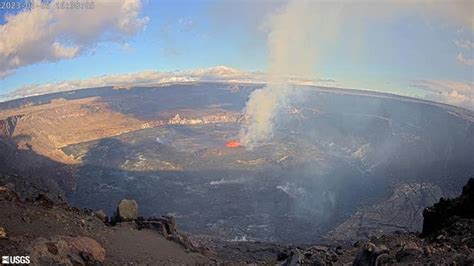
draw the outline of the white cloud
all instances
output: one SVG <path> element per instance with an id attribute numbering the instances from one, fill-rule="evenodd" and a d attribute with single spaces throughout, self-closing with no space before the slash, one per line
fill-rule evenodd
<path id="1" fill-rule="evenodd" d="M 199 69 L 188 71 L 162 72 L 156 71 L 145 71 L 129 74 L 106 75 L 94 77 L 82 80 L 70 80 L 53 83 L 35 84 L 27 85 L 20 88 L 7 95 L 7 99 L 12 99 L 63 91 L 75 90 L 85 88 L 108 86 L 124 87 L 162 84 L 170 82 L 214 81 L 237 82 L 258 82 L 264 79 L 260 77 L 264 74 L 257 72 L 246 72 L 224 66 L 212 67 L 214 68 Z"/>
<path id="2" fill-rule="evenodd" d="M 140 0 L 118 0 L 114 1 L 98 0 L 94 1 L 95 5 L 93 9 L 71 10 L 55 8 L 56 1 L 52 0 L 50 9 L 34 8 L 12 15 L 7 15 L 5 24 L 0 25 L 0 73 L 10 73 L 20 67 L 40 62 L 51 62 L 75 57 L 98 41 L 110 40 L 115 41 L 123 37 L 133 35 L 145 27 L 148 21 L 148 17 L 140 17 L 141 4 Z"/>
<path id="3" fill-rule="evenodd" d="M 469 109 L 474 110 L 474 82 L 465 82 L 445 80 L 416 80 L 411 85 L 426 92 L 425 98 L 431 100 L 435 101 L 449 104 L 463 107 Z"/>
<path id="4" fill-rule="evenodd" d="M 189 32 L 190 31 L 194 28 L 196 24 L 194 20 L 190 18 L 182 18 L 178 20 L 178 24 L 180 25 L 181 29 L 181 31 L 185 32 Z"/>
<path id="5" fill-rule="evenodd" d="M 460 48 L 468 51 L 471 55 L 471 57 L 473 53 L 472 52 L 474 48 L 474 42 L 473 42 L 469 40 L 455 40 L 454 43 Z M 463 64 L 470 66 L 474 66 L 474 58 L 467 58 L 464 53 L 465 52 L 459 52 L 456 57 L 457 60 Z"/>
<path id="6" fill-rule="evenodd" d="M 456 58 L 458 61 L 466 65 L 470 66 L 474 66 L 474 59 L 470 58 L 466 58 L 463 53 L 458 53 L 457 57 Z"/>
<path id="7" fill-rule="evenodd" d="M 32 84 L 21 87 L 7 95 L 3 100 L 8 100 L 36 95 L 87 88 L 106 86 L 127 87 L 137 86 L 156 85 L 171 82 L 195 82 L 200 81 L 223 82 L 256 83 L 263 83 L 267 74 L 257 71 L 249 72 L 225 66 L 218 66 L 209 68 L 197 69 L 186 71 L 163 72 L 157 71 L 145 71 L 128 74 L 106 75 L 88 78 L 89 79 L 63 81 L 54 83 Z M 315 79 L 296 77 L 286 77 L 288 83 L 306 85 L 337 85 L 337 81 L 330 79 Z"/>
<path id="8" fill-rule="evenodd" d="M 121 50 L 125 52 L 130 53 L 135 51 L 135 48 L 131 45 L 129 43 L 125 43 L 121 45 Z"/>
<path id="9" fill-rule="evenodd" d="M 70 80 L 53 83 L 35 84 L 26 85 L 4 96 L 0 95 L 0 100 L 5 101 L 25 97 L 50 93 L 88 88 L 107 86 L 114 86 L 118 88 L 127 88 L 137 86 L 157 85 L 176 82 L 222 82 L 255 83 L 265 83 L 267 74 L 259 71 L 249 72 L 225 66 L 218 66 L 209 68 L 197 69 L 186 71 L 163 72 L 157 71 L 145 71 L 129 74 L 103 75 L 81 80 Z M 422 97 L 428 100 L 454 105 L 474 110 L 474 82 L 465 82 L 445 80 L 415 80 L 410 85 L 425 93 Z M 288 84 L 313 85 L 335 87 L 339 87 L 343 84 L 336 80 L 324 78 L 315 79 L 296 77 L 287 77 L 286 79 Z M 350 84 L 347 84 L 343 87 L 351 88 Z"/>
<path id="10" fill-rule="evenodd" d="M 470 49 L 474 49 L 474 42 L 473 42 L 469 40 L 455 40 L 454 42 L 459 48 L 468 49 L 468 50 Z"/>
<path id="11" fill-rule="evenodd" d="M 13 74 L 13 71 L 9 70 L 4 70 L 6 71 L 0 71 L 0 79 L 2 79 Z"/>

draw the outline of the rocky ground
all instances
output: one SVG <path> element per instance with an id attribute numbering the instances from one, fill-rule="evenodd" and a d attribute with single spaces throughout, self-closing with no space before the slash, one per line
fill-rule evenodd
<path id="1" fill-rule="evenodd" d="M 4 187 L 0 187 L 0 254 L 12 256 L 31 256 L 31 262 L 36 265 L 94 265 L 98 264 L 113 265 L 142 264 L 160 264 L 164 265 L 187 264 L 208 264 L 217 262 L 210 254 L 203 255 L 205 249 L 200 253 L 186 237 L 178 232 L 172 220 L 165 218 L 147 221 L 138 219 L 129 206 L 122 207 L 129 210 L 125 212 L 123 220 L 115 219 L 113 227 L 101 211 L 95 213 L 90 210 L 80 210 L 63 203 L 53 201 L 43 196 L 39 196 L 33 199 L 21 201 L 16 193 Z M 154 223 L 163 226 L 162 231 L 145 225 Z"/>
<path id="2" fill-rule="evenodd" d="M 108 218 L 102 211 L 80 210 L 60 201 L 54 201 L 41 194 L 33 199 L 21 200 L 15 192 L 5 187 L 0 187 L 0 255 L 20 256 L 29 255 L 33 264 L 40 265 L 91 265 L 158 264 L 162 265 L 191 264 L 223 264 L 234 265 L 238 264 L 323 265 L 341 265 L 345 264 L 362 265 L 402 264 L 433 264 L 474 265 L 474 179 L 470 179 L 464 188 L 461 196 L 453 199 L 441 199 L 439 203 L 424 210 L 423 233 L 396 233 L 358 241 L 352 245 L 313 245 L 287 246 L 268 243 L 240 241 L 226 242 L 211 238 L 207 243 L 201 238 L 189 236 L 180 232 L 173 217 L 166 216 L 146 218 L 138 217 L 139 205 L 133 200 L 122 200 L 117 208 L 116 216 Z"/>
<path id="3" fill-rule="evenodd" d="M 432 207 L 424 210 L 424 221 L 422 234 L 414 233 L 397 233 L 360 240 L 351 245 L 316 245 L 282 246 L 263 243 L 247 242 L 233 242 L 221 243 L 215 247 L 220 258 L 227 260 L 245 263 L 277 264 L 286 265 L 376 265 L 393 264 L 404 265 L 408 264 L 417 265 L 474 265 L 474 179 L 470 179 L 464 188 L 461 196 L 453 199 L 442 199 Z"/>

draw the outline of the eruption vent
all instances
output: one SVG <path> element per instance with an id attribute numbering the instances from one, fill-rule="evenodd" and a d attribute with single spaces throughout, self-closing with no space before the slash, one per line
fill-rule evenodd
<path id="1" fill-rule="evenodd" d="M 312 1 L 296 0 L 292 0 L 285 7 L 269 17 L 265 24 L 268 30 L 267 42 L 269 53 L 269 67 L 266 80 L 266 86 L 252 92 L 246 105 L 244 110 L 246 117 L 249 117 L 249 122 L 242 127 L 240 131 L 240 141 L 247 149 L 251 150 L 256 146 L 260 145 L 273 136 L 274 127 L 277 122 L 277 114 L 280 109 L 286 105 L 288 96 L 291 93 L 292 87 L 288 80 L 289 77 L 310 77 L 313 71 L 312 66 L 314 62 L 315 54 L 315 47 L 313 47 L 316 43 L 309 29 L 315 24 L 313 19 L 314 15 L 311 8 Z"/>
<path id="2" fill-rule="evenodd" d="M 226 147 L 231 148 L 236 148 L 241 146 L 239 141 L 235 140 L 231 140 L 226 143 Z"/>

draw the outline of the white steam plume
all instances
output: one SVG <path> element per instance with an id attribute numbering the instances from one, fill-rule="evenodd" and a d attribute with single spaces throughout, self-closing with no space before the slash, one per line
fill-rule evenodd
<path id="1" fill-rule="evenodd" d="M 288 82 L 288 77 L 308 77 L 312 76 L 314 62 L 317 50 L 315 44 L 317 43 L 314 34 L 308 30 L 316 20 L 311 11 L 315 9 L 310 8 L 310 1 L 292 1 L 286 5 L 283 9 L 270 17 L 264 26 L 268 27 L 269 31 L 267 42 L 269 53 L 269 69 L 267 79 L 267 84 L 264 88 L 256 90 L 252 92 L 247 103 L 244 112 L 249 121 L 241 128 L 240 135 L 240 143 L 248 149 L 252 149 L 272 136 L 277 112 L 285 103 L 285 101 L 291 89 L 291 85 Z M 327 34 L 321 32 L 322 36 Z"/>
<path id="2" fill-rule="evenodd" d="M 318 1 L 292 0 L 278 12 L 270 16 L 264 25 L 268 31 L 267 41 L 269 56 L 268 76 L 266 80 L 267 86 L 255 91 L 251 94 L 244 110 L 248 122 L 242 126 L 240 133 L 240 143 L 251 150 L 256 146 L 262 144 L 273 135 L 273 130 L 277 119 L 276 114 L 284 106 L 291 87 L 288 81 L 288 77 L 301 77 L 308 78 L 314 76 L 317 65 L 316 56 L 325 53 L 330 54 L 342 44 L 346 49 L 350 49 L 355 57 L 359 54 L 358 47 L 364 47 L 366 31 L 369 25 L 379 24 L 408 15 L 425 17 L 431 22 L 446 22 L 451 25 L 474 31 L 474 18 L 471 11 L 474 6 L 474 2 L 468 0 L 444 1 L 424 0 L 386 0 L 377 2 L 369 1 Z M 342 27 L 350 27 L 350 34 L 343 36 L 338 36 Z"/>

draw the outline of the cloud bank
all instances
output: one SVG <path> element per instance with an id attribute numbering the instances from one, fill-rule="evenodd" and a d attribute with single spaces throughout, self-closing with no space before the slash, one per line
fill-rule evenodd
<path id="1" fill-rule="evenodd" d="M 417 80 L 410 84 L 414 87 L 426 92 L 425 99 L 445 103 L 452 105 L 463 107 L 467 109 L 474 110 L 474 82 L 465 82 L 445 80 Z"/>
<path id="2" fill-rule="evenodd" d="M 65 91 L 69 91 L 81 89 L 108 86 L 113 86 L 117 88 L 128 88 L 136 86 L 150 86 L 177 82 L 218 82 L 241 83 L 266 83 L 268 80 L 268 74 L 260 71 L 249 72 L 225 66 L 218 66 L 216 67 L 197 69 L 186 71 L 163 72 L 157 71 L 145 71 L 128 74 L 104 75 L 81 80 L 70 80 L 52 83 L 34 84 L 24 86 L 6 95 L 0 95 L 0 101 L 6 101 L 25 97 Z M 439 80 L 414 80 L 408 85 L 424 93 L 423 99 L 454 105 L 474 110 L 474 82 L 467 82 Z M 344 84 L 334 79 L 322 78 L 315 79 L 298 77 L 281 78 L 281 84 L 294 85 L 301 85 L 350 88 L 350 84 Z M 261 94 L 256 99 L 261 97 L 273 99 L 277 95 L 282 95 L 279 91 L 280 87 L 274 86 L 267 90 L 256 92 Z M 254 112 L 258 114 L 259 105 L 254 105 L 256 109 Z M 420 94 L 416 94 L 420 99 Z"/>
<path id="3" fill-rule="evenodd" d="M 13 73 L 15 69 L 32 64 L 42 62 L 52 62 L 64 59 L 74 58 L 99 41 L 118 41 L 124 36 L 134 35 L 145 27 L 148 21 L 148 17 L 139 17 L 142 6 L 140 0 L 116 0 L 112 1 L 100 0 L 95 0 L 93 9 L 60 9 L 55 7 L 58 1 L 52 0 L 49 9 L 37 8 L 27 9 L 17 14 L 10 14 L 5 17 L 6 23 L 0 26 L 0 78 Z"/>
<path id="4" fill-rule="evenodd" d="M 468 58 L 463 54 L 465 53 L 459 53 L 456 58 L 457 58 L 458 61 L 466 65 L 470 66 L 474 66 L 474 58 Z"/>
<path id="5" fill-rule="evenodd" d="M 127 88 L 137 86 L 146 86 L 157 85 L 176 82 L 218 82 L 241 83 L 264 83 L 266 79 L 266 74 L 258 71 L 250 72 L 237 69 L 225 66 L 216 66 L 216 67 L 197 69 L 186 71 L 160 72 L 161 71 L 145 71 L 128 74 L 104 75 L 81 80 L 70 80 L 52 83 L 32 84 L 21 87 L 6 95 L 0 95 L 0 101 L 3 101 L 32 96 L 58 92 L 89 88 L 108 86 L 113 86 L 119 88 Z M 296 77 L 285 77 L 285 82 L 289 84 L 307 85 L 334 86 L 338 84 L 336 80 L 330 79 L 311 79 Z"/>

